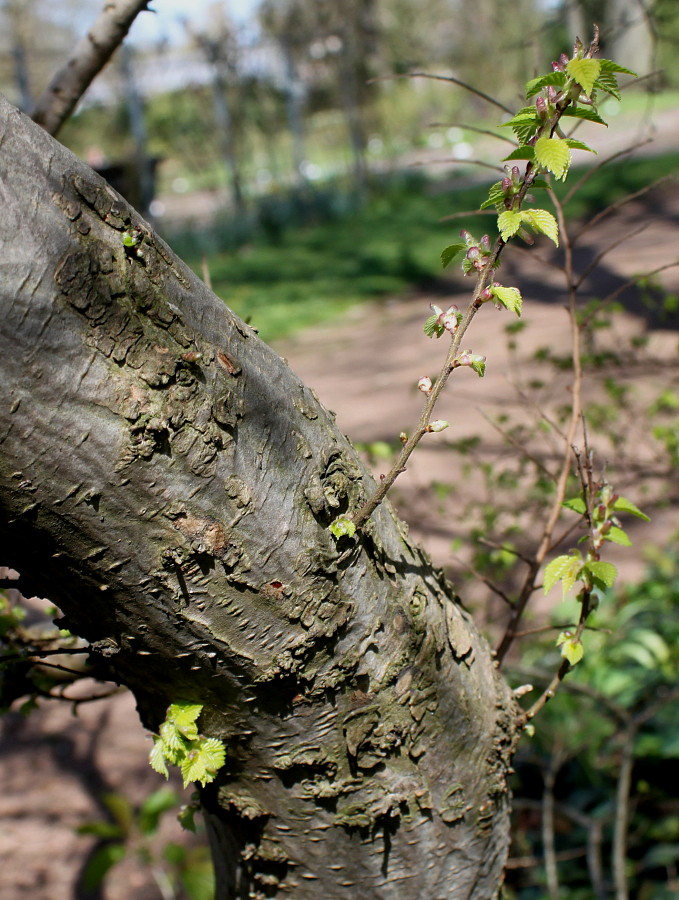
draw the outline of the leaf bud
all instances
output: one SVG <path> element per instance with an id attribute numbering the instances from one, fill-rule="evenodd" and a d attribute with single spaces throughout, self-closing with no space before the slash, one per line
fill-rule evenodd
<path id="1" fill-rule="evenodd" d="M 481 249 L 485 252 L 490 252 L 491 248 L 491 243 L 490 238 L 488 234 L 484 234 L 481 239 L 480 243 Z"/>
<path id="2" fill-rule="evenodd" d="M 430 393 L 432 389 L 432 383 L 431 379 L 427 376 L 422 376 L 419 380 L 417 384 L 418 390 L 426 394 Z"/>
<path id="3" fill-rule="evenodd" d="M 470 244 L 474 242 L 473 236 L 467 229 L 462 229 L 460 232 L 460 237 L 464 240 L 466 244 Z"/>
<path id="4" fill-rule="evenodd" d="M 547 104 L 543 96 L 538 96 L 535 103 L 536 109 L 539 117 L 543 119 L 547 117 L 548 111 Z"/>
<path id="5" fill-rule="evenodd" d="M 547 85 L 547 96 L 548 102 L 552 104 L 556 103 L 558 97 L 558 93 L 553 85 Z"/>
<path id="6" fill-rule="evenodd" d="M 512 189 L 513 185 L 513 180 L 509 177 L 503 178 L 501 183 L 503 191 L 506 193 Z"/>
<path id="7" fill-rule="evenodd" d="M 494 295 L 492 290 L 490 287 L 486 287 L 480 294 L 480 299 L 484 302 L 488 301 L 492 299 Z"/>
<path id="8" fill-rule="evenodd" d="M 577 57 L 580 58 L 584 50 L 584 46 L 582 42 L 579 37 L 576 37 L 573 47 L 573 58 Z"/>
<path id="9" fill-rule="evenodd" d="M 515 165 L 516 166 L 513 166 L 511 171 L 512 177 L 516 184 L 520 179 L 520 171 L 519 167 Z"/>
<path id="10" fill-rule="evenodd" d="M 566 53 L 562 53 L 559 58 L 559 62 L 563 71 L 570 60 Z"/>
<path id="11" fill-rule="evenodd" d="M 467 250 L 466 257 L 471 260 L 477 259 L 480 255 L 480 251 L 479 246 L 473 245 Z"/>
<path id="12" fill-rule="evenodd" d="M 560 61 L 552 61 L 552 63 L 551 63 L 553 71 L 563 71 L 563 66 Z"/>
<path id="13" fill-rule="evenodd" d="M 449 423 L 444 420 L 436 420 L 427 425 L 427 431 L 431 433 L 437 433 L 442 431 L 449 427 Z"/>
<path id="14" fill-rule="evenodd" d="M 399 435 L 399 439 L 403 445 L 406 443 L 408 439 L 406 432 L 402 431 Z"/>

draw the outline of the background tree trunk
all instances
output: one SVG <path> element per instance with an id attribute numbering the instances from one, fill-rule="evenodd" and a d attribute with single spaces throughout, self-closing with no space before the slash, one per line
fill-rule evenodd
<path id="1" fill-rule="evenodd" d="M 443 577 L 411 542 L 387 503 L 380 507 L 360 538 L 336 545 L 326 527 L 336 515 L 359 504 L 373 483 L 327 411 L 276 355 L 191 273 L 100 178 L 5 101 L 0 100 L 2 178 L 0 355 L 5 398 L 0 415 L 0 532 L 7 563 L 22 571 L 22 590 L 49 596 L 65 612 L 66 624 L 109 660 L 117 678 L 134 691 L 144 725 L 156 730 L 170 702 L 182 699 L 204 704 L 200 730 L 227 742 L 227 765 L 202 794 L 218 878 L 218 897 L 485 899 L 496 897 L 508 841 L 508 798 L 505 779 L 514 737 L 516 709 L 488 651 Z M 122 245 L 124 229 L 140 239 L 134 248 Z"/>

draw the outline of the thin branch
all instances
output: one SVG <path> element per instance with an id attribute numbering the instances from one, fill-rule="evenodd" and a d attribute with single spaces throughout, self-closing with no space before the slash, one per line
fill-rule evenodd
<path id="1" fill-rule="evenodd" d="M 431 123 L 430 127 L 448 128 L 455 127 L 487 135 L 508 143 L 515 147 L 519 146 L 518 142 L 504 135 L 499 134 L 491 129 L 486 129 L 466 123 L 458 123 L 454 122 L 448 123 L 435 122 Z"/>
<path id="2" fill-rule="evenodd" d="M 96 76 L 101 71 L 117 48 L 123 41 L 138 14 L 146 10 L 150 0 L 106 0 L 99 16 L 87 34 L 77 43 L 65 65 L 56 72 L 48 86 L 38 100 L 30 117 L 54 137 L 73 111 L 80 99 Z"/>
<path id="3" fill-rule="evenodd" d="M 672 175 L 668 175 L 660 178 L 635 192 L 629 194 L 602 210 L 589 220 L 575 236 L 572 242 L 574 246 L 583 235 L 605 217 L 635 199 L 639 198 L 666 181 L 675 180 L 676 176 Z"/>
<path id="4" fill-rule="evenodd" d="M 495 216 L 496 214 L 495 210 L 489 209 L 475 209 L 477 210 L 465 211 L 456 213 L 445 216 L 438 219 L 439 224 L 440 223 L 446 222 L 461 218 L 465 218 L 471 216 L 491 215 Z"/>
<path id="5" fill-rule="evenodd" d="M 625 234 L 605 247 L 590 263 L 582 272 L 577 279 L 575 285 L 578 289 L 584 281 L 593 270 L 597 267 L 604 257 L 625 242 L 637 236 L 649 228 L 650 222 L 643 224 L 633 231 Z"/>
<path id="6" fill-rule="evenodd" d="M 487 423 L 497 431 L 504 440 L 518 450 L 520 455 L 524 456 L 527 460 L 533 463 L 550 480 L 555 482 L 557 479 L 542 462 L 528 450 L 527 446 L 523 444 L 502 428 L 489 417 L 483 410 L 478 410 Z"/>
<path id="7" fill-rule="evenodd" d="M 422 72 L 414 72 L 401 75 L 389 75 L 371 79 L 369 83 L 374 83 L 378 81 L 415 78 L 423 78 L 453 83 L 461 87 L 512 116 L 514 115 L 514 111 L 489 95 L 467 83 L 453 76 L 445 76 Z"/>
<path id="8" fill-rule="evenodd" d="M 569 190 L 562 201 L 563 206 L 566 206 L 572 198 L 589 179 L 606 165 L 617 159 L 630 154 L 636 150 L 653 142 L 653 139 L 648 138 L 613 154 L 587 170 L 575 184 Z"/>
<path id="9" fill-rule="evenodd" d="M 619 296 L 625 291 L 645 278 L 649 278 L 665 270 L 679 266 L 679 259 L 672 262 L 665 264 L 654 269 L 631 278 L 605 297 L 598 306 L 598 310 L 613 302 Z M 594 313 L 586 318 L 582 324 L 586 326 Z"/>
<path id="10" fill-rule="evenodd" d="M 475 165 L 480 167 L 487 168 L 500 173 L 504 173 L 504 169 L 493 163 L 478 159 L 449 157 L 444 159 L 428 160 L 419 160 L 410 164 L 410 168 L 415 168 L 433 165 L 449 165 L 453 164 L 464 165 Z"/>
<path id="11" fill-rule="evenodd" d="M 504 591 L 503 591 L 489 579 L 476 570 L 473 566 L 457 556 L 453 556 L 452 559 L 464 568 L 478 580 L 485 584 L 489 589 L 500 597 L 507 605 L 512 606 L 513 602 Z"/>

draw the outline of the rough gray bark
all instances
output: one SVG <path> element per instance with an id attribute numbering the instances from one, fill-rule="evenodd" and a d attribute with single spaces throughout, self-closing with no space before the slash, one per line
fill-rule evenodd
<path id="1" fill-rule="evenodd" d="M 281 360 L 190 272 L 103 181 L 4 100 L 0 100 L 0 157 L 2 167 L 0 363 L 4 396 L 0 417 L 0 536 L 7 563 L 23 572 L 22 588 L 51 597 L 65 612 L 68 627 L 88 639 L 135 694 L 144 725 L 156 730 L 169 703 L 181 699 L 204 704 L 200 730 L 227 742 L 227 766 L 202 793 L 218 877 L 218 898 L 255 897 L 489 900 L 497 894 L 508 841 L 508 796 L 505 782 L 517 711 L 488 651 L 448 585 L 385 503 L 357 540 L 336 545 L 326 527 L 338 513 L 357 507 L 373 483 L 330 415 Z M 123 228 L 143 238 L 134 248 L 123 247 Z"/>
<path id="2" fill-rule="evenodd" d="M 89 31 L 76 45 L 67 62 L 55 74 L 33 109 L 32 118 L 50 134 L 55 135 L 74 110 L 79 100 L 94 78 L 101 70 L 124 39 L 138 14 L 146 9 L 150 0 L 105 0 L 101 13 Z"/>

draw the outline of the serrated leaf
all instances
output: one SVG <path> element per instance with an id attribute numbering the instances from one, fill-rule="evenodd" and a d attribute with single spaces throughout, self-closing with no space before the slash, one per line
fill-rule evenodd
<path id="1" fill-rule="evenodd" d="M 621 100 L 621 94 L 618 85 L 616 75 L 611 72 L 606 72 L 602 71 L 597 79 L 595 83 L 595 88 L 602 90 L 609 94 L 618 100 Z"/>
<path id="2" fill-rule="evenodd" d="M 533 160 L 534 156 L 534 148 L 529 145 L 522 145 L 514 149 L 508 156 L 504 157 L 503 161 L 520 160 Z"/>
<path id="3" fill-rule="evenodd" d="M 167 713 L 167 721 L 172 722 L 183 737 L 189 740 L 195 740 L 198 735 L 198 731 L 196 722 L 203 708 L 202 704 L 182 703 L 177 703 L 170 706 Z"/>
<path id="4" fill-rule="evenodd" d="M 462 253 L 466 251 L 466 244 L 462 243 L 457 243 L 447 246 L 441 253 L 441 260 L 444 269 L 449 265 Z"/>
<path id="5" fill-rule="evenodd" d="M 559 245 L 558 234 L 558 223 L 552 214 L 545 210 L 539 209 L 524 210 L 522 216 L 524 221 L 531 226 L 538 232 L 544 234 L 554 242 L 557 247 Z"/>
<path id="6" fill-rule="evenodd" d="M 627 512 L 649 523 L 650 517 L 645 514 L 634 504 L 626 498 L 622 497 L 618 497 L 613 506 L 614 511 Z"/>
<path id="7" fill-rule="evenodd" d="M 185 789 L 192 782 L 200 782 L 203 786 L 214 780 L 217 770 L 224 764 L 225 756 L 225 748 L 221 741 L 213 738 L 208 738 L 201 741 L 199 745 L 193 747 L 187 755 L 181 766 L 181 772 Z"/>
<path id="8" fill-rule="evenodd" d="M 204 761 L 206 771 L 214 776 L 219 769 L 224 765 L 226 752 L 225 747 L 222 741 L 216 738 L 204 738 L 201 743 L 199 754 Z"/>
<path id="9" fill-rule="evenodd" d="M 571 666 L 575 666 L 584 657 L 584 648 L 581 641 L 571 637 L 567 637 L 560 643 L 561 653 L 562 657 L 566 659 L 570 664 Z"/>
<path id="10" fill-rule="evenodd" d="M 502 127 L 507 126 L 511 127 L 514 133 L 521 144 L 526 144 L 531 137 L 536 133 L 542 123 L 537 114 L 535 107 L 524 107 L 513 118 L 502 124 Z"/>
<path id="11" fill-rule="evenodd" d="M 506 242 L 518 232 L 522 222 L 522 212 L 514 210 L 505 210 L 499 214 L 497 223 L 502 239 Z"/>
<path id="12" fill-rule="evenodd" d="M 585 564 L 585 569 L 591 573 L 594 578 L 608 588 L 612 587 L 617 577 L 617 567 L 611 563 L 603 561 L 592 561 Z"/>
<path id="13" fill-rule="evenodd" d="M 566 142 L 569 148 L 582 150 L 596 154 L 597 154 L 597 151 L 591 148 L 583 142 L 574 139 L 568 138 Z"/>
<path id="14" fill-rule="evenodd" d="M 587 98 L 591 95 L 595 83 L 601 71 L 601 63 L 599 59 L 571 59 L 566 65 L 566 71 L 582 88 Z"/>
<path id="15" fill-rule="evenodd" d="M 519 317 L 521 316 L 522 304 L 522 296 L 520 292 L 516 287 L 492 286 L 491 291 L 494 296 L 505 308 L 515 313 Z"/>
<path id="16" fill-rule="evenodd" d="M 594 122 L 603 125 L 607 127 L 607 124 L 596 111 L 589 107 L 573 107 L 569 106 L 562 112 L 562 117 L 572 117 Z"/>
<path id="17" fill-rule="evenodd" d="M 538 139 L 534 147 L 535 155 L 535 161 L 544 168 L 551 172 L 559 179 L 565 179 L 572 159 L 570 150 L 566 140 L 556 137 L 543 136 Z"/>
<path id="18" fill-rule="evenodd" d="M 512 118 L 500 124 L 500 127 L 513 127 L 519 124 L 524 124 L 530 121 L 534 121 L 536 124 L 540 124 L 540 120 L 538 118 L 536 108 L 533 106 L 522 107 Z"/>
<path id="19" fill-rule="evenodd" d="M 576 581 L 582 567 L 582 560 L 579 554 L 558 556 L 546 568 L 543 582 L 544 592 L 546 595 L 561 580 L 563 584 L 563 595 L 565 596 Z"/>
<path id="20" fill-rule="evenodd" d="M 485 374 L 486 364 L 485 360 L 474 360 L 471 365 L 471 367 L 480 377 L 484 377 Z"/>
<path id="21" fill-rule="evenodd" d="M 423 328 L 425 334 L 431 338 L 435 337 L 439 338 L 445 331 L 444 326 L 439 323 L 439 318 L 437 314 L 434 314 L 425 321 Z"/>
<path id="22" fill-rule="evenodd" d="M 528 81 L 525 86 L 527 100 L 541 91 L 545 87 L 550 85 L 564 87 L 567 79 L 565 72 L 556 71 L 537 77 Z"/>
<path id="23" fill-rule="evenodd" d="M 154 737 L 154 744 L 149 755 L 149 762 L 153 770 L 162 775 L 167 779 L 169 776 L 168 768 L 165 762 L 165 754 L 162 739 Z"/>
<path id="24" fill-rule="evenodd" d="M 625 546 L 631 546 L 632 542 L 626 532 L 620 528 L 615 526 L 612 526 L 603 539 Z"/>
<path id="25" fill-rule="evenodd" d="M 498 181 L 489 188 L 488 197 L 481 205 L 479 209 L 484 209 L 492 206 L 496 206 L 504 201 L 505 196 L 501 181 Z"/>
<path id="26" fill-rule="evenodd" d="M 173 760 L 177 753 L 182 753 L 185 748 L 184 738 L 177 728 L 174 722 L 167 721 L 162 723 L 159 729 L 159 734 L 165 754 L 166 758 Z"/>
<path id="27" fill-rule="evenodd" d="M 343 536 L 353 537 L 356 532 L 356 526 L 347 516 L 339 516 L 330 524 L 329 529 L 335 538 L 339 540 Z"/>
<path id="28" fill-rule="evenodd" d="M 563 502 L 562 506 L 575 512 L 583 516 L 586 512 L 586 503 L 582 497 L 576 497 Z"/>
<path id="29" fill-rule="evenodd" d="M 605 59 L 601 59 L 599 60 L 601 71 L 604 72 L 610 72 L 630 75 L 634 77 L 639 77 L 637 73 L 627 68 L 622 66 L 611 60 Z"/>

